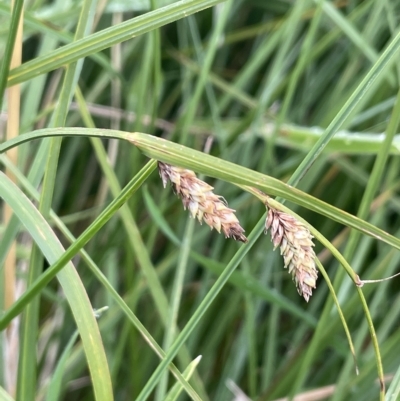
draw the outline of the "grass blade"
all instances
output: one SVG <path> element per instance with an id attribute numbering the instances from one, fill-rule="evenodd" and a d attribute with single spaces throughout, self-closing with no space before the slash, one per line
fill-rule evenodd
<path id="1" fill-rule="evenodd" d="M 183 0 L 170 5 L 156 10 L 91 35 L 60 48 L 38 58 L 26 63 L 10 72 L 8 79 L 9 86 L 26 81 L 41 74 L 54 70 L 122 42 L 150 31 L 187 16 L 218 4 L 225 0 Z"/>
<path id="2" fill-rule="evenodd" d="M 92 373 L 92 381 L 95 394 L 97 400 L 112 400 L 113 397 L 107 362 L 100 335 L 90 302 L 78 274 L 72 264 L 68 262 L 63 271 L 58 271 L 58 278 L 74 315 L 85 350 L 89 368 Z M 64 250 L 56 236 L 47 223 L 29 200 L 4 174 L 0 172 L 0 195 L 12 208 L 14 212 L 22 222 L 50 263 L 54 263 L 61 255 L 65 255 Z M 40 289 L 35 289 L 33 285 L 29 290 L 33 297 L 39 294 Z M 2 330 L 8 325 L 2 325 Z"/>

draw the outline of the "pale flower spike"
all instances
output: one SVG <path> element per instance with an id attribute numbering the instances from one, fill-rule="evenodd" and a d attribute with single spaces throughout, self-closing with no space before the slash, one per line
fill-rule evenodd
<path id="1" fill-rule="evenodd" d="M 312 235 L 306 226 L 291 215 L 272 208 L 269 208 L 265 226 L 265 233 L 270 229 L 272 242 L 275 250 L 279 245 L 284 261 L 284 267 L 288 268 L 288 272 L 291 273 L 299 294 L 308 302 L 312 293 L 312 289 L 316 287 L 317 274 L 318 274 L 315 264 L 315 260 L 316 256 L 313 249 Z"/>
<path id="2" fill-rule="evenodd" d="M 164 163 L 158 162 L 159 173 L 165 188 L 169 180 L 171 182 L 175 193 L 181 198 L 184 208 L 189 210 L 193 218 L 197 218 L 200 223 L 204 220 L 212 229 L 214 228 L 220 233 L 222 230 L 226 238 L 231 238 L 245 243 L 248 241 L 244 234 L 244 229 L 241 227 L 233 209 L 228 208 L 225 200 L 212 192 L 213 187 L 201 180 L 197 178 L 194 172 L 190 170 L 177 167 Z"/>

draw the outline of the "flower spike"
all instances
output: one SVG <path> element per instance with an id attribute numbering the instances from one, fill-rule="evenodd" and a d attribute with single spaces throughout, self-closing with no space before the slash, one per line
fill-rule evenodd
<path id="1" fill-rule="evenodd" d="M 165 188 L 169 180 L 170 181 L 175 193 L 181 198 L 184 208 L 189 210 L 192 217 L 197 218 L 200 223 L 203 221 L 213 229 L 214 228 L 220 233 L 222 230 L 226 238 L 231 238 L 245 243 L 248 241 L 244 234 L 245 230 L 241 227 L 233 209 L 228 208 L 226 201 L 222 197 L 212 193 L 213 187 L 201 180 L 197 178 L 195 173 L 190 170 L 177 167 L 164 163 L 158 162 L 159 173 Z"/>
<path id="2" fill-rule="evenodd" d="M 288 268 L 288 272 L 291 273 L 299 294 L 308 302 L 312 294 L 312 289 L 316 287 L 316 283 L 318 272 L 315 265 L 315 260 L 316 256 L 313 247 L 314 245 L 312 241 L 313 236 L 305 225 L 294 217 L 288 214 L 269 207 L 265 228 L 265 233 L 270 230 L 272 242 L 275 250 L 279 245 L 284 261 L 284 267 Z"/>

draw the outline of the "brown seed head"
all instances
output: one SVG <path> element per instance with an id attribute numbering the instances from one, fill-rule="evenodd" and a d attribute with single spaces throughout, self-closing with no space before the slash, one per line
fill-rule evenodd
<path id="1" fill-rule="evenodd" d="M 299 293 L 307 302 L 312 294 L 312 289 L 316 288 L 317 272 L 315 264 L 315 254 L 313 248 L 314 245 L 312 241 L 313 236 L 305 225 L 290 215 L 272 208 L 269 208 L 265 226 L 265 234 L 270 228 L 271 234 L 271 238 L 275 250 L 279 245 L 284 261 L 284 266 L 292 275 Z"/>
<path id="2" fill-rule="evenodd" d="M 226 238 L 233 238 L 238 241 L 247 242 L 247 239 L 244 234 L 244 229 L 241 227 L 233 209 L 228 208 L 225 200 L 212 192 L 213 187 L 201 180 L 197 178 L 193 171 L 173 166 L 162 162 L 158 162 L 159 173 L 165 188 L 170 180 L 175 193 L 181 198 L 184 208 L 189 210 L 193 218 L 197 218 L 200 223 L 204 220 L 212 229 L 214 228 L 220 233 L 222 230 Z"/>

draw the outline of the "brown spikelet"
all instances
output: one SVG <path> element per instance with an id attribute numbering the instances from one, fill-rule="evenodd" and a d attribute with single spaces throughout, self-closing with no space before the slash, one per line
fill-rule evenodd
<path id="1" fill-rule="evenodd" d="M 268 214 L 265 225 L 265 234 L 270 228 L 271 238 L 275 249 L 279 246 L 284 260 L 284 266 L 292 275 L 299 293 L 307 302 L 312 294 L 312 289 L 316 288 L 317 272 L 315 264 L 315 254 L 313 248 L 314 245 L 312 241 L 313 236 L 305 225 L 294 217 L 288 214 L 269 207 Z"/>
<path id="2" fill-rule="evenodd" d="M 214 228 L 220 233 L 222 230 L 226 238 L 233 238 L 238 241 L 247 243 L 247 239 L 244 234 L 244 229 L 241 227 L 233 209 L 228 208 L 225 200 L 212 192 L 213 187 L 196 177 L 196 175 L 193 171 L 173 166 L 162 162 L 158 162 L 159 173 L 165 188 L 169 180 L 171 182 L 175 192 L 181 199 L 185 209 L 189 209 L 192 217 L 197 218 L 200 223 L 204 220 L 212 229 Z"/>

